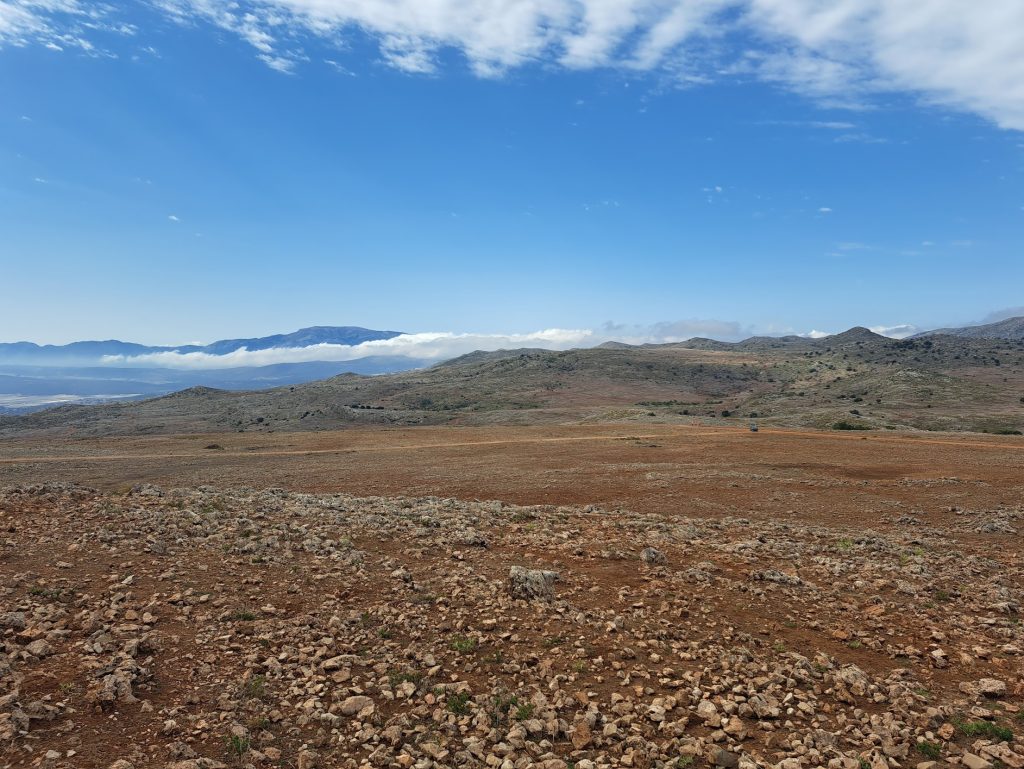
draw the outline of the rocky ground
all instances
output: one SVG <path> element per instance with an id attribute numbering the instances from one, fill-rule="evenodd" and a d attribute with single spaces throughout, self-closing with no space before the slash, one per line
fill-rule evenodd
<path id="1" fill-rule="evenodd" d="M 502 769 L 689 766 L 873 769 L 961 764 L 969 769 L 1024 768 L 1020 532 L 1024 507 L 999 506 L 880 514 L 877 526 L 696 516 L 689 510 L 657 515 L 591 507 L 520 506 L 436 498 L 365 498 L 245 489 L 135 487 L 115 495 L 60 483 L 0 490 L 0 766 L 83 767 L 431 767 L 488 766 Z"/>

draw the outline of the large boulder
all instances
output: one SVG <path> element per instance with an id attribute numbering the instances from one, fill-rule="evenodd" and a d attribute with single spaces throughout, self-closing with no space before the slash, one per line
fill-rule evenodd
<path id="1" fill-rule="evenodd" d="M 535 600 L 544 600 L 549 601 L 554 598 L 554 584 L 559 578 L 559 573 L 554 571 L 529 569 L 519 566 L 512 566 L 509 573 L 508 586 L 508 592 L 512 597 L 530 601 Z"/>

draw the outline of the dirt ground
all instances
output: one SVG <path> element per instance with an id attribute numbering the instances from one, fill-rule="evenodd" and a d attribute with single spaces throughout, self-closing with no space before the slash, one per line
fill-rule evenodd
<path id="1" fill-rule="evenodd" d="M 216 435 L 0 443 L 0 766 L 53 769 L 471 767 L 510 769 L 815 769 L 1024 768 L 1024 625 L 1020 533 L 1024 524 L 1024 440 L 1015 437 L 880 433 L 866 435 L 690 426 L 643 429 L 592 427 L 363 429 L 314 434 Z"/>
<path id="2" fill-rule="evenodd" d="M 880 516 L 898 509 L 926 509 L 937 515 L 953 505 L 986 506 L 1020 503 L 1024 489 L 1024 438 L 932 433 L 848 433 L 690 426 L 633 427 L 592 425 L 555 427 L 353 429 L 321 433 L 235 434 L 68 440 L 60 442 L 15 440 L 0 442 L 0 485 L 51 481 L 74 482 L 106 490 L 122 489 L 144 481 L 162 486 L 279 487 L 294 491 L 493 499 L 518 504 L 594 504 L 653 513 L 702 515 L 730 514 L 876 525 Z"/>

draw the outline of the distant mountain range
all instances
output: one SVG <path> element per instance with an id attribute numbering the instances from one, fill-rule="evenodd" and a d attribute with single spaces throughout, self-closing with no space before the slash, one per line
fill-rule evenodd
<path id="1" fill-rule="evenodd" d="M 383 355 L 339 361 L 315 361 L 213 369 L 172 368 L 129 359 L 156 353 L 227 355 L 243 348 L 250 351 L 309 347 L 322 344 L 353 346 L 370 341 L 399 337 L 403 332 L 350 327 L 317 326 L 265 337 L 222 340 L 205 345 L 150 346 L 115 340 L 77 342 L 59 346 L 21 342 L 0 344 L 0 413 L 19 414 L 63 404 L 83 404 L 150 398 L 193 387 L 205 387 L 223 390 L 258 390 L 298 385 L 344 374 L 374 375 L 395 374 L 436 364 L 439 360 Z M 819 350 L 854 344 L 882 344 L 886 340 L 865 328 L 859 327 L 818 341 L 799 336 L 757 336 L 734 343 L 696 337 L 683 343 L 632 345 L 608 341 L 597 348 L 606 351 L 680 349 L 761 354 L 773 351 Z M 917 335 L 916 339 L 945 336 L 974 340 L 1024 341 L 1024 316 L 989 324 L 936 330 Z M 447 362 L 448 366 L 487 362 L 526 355 L 548 355 L 542 350 L 480 351 Z M 122 358 L 112 363 L 107 356 Z"/>
<path id="2" fill-rule="evenodd" d="M 256 351 L 285 348 L 303 348 L 324 344 L 352 346 L 371 341 L 392 339 L 403 332 L 347 326 L 316 326 L 290 333 L 254 338 L 221 340 L 205 345 L 152 346 L 114 340 L 74 342 L 66 345 L 39 345 L 28 342 L 0 343 L 0 413 L 19 414 L 68 403 L 86 404 L 153 397 L 195 386 L 204 386 L 232 390 L 249 390 L 292 385 L 349 373 L 372 375 L 397 372 L 426 366 L 436 361 L 385 355 L 364 357 L 343 361 L 316 361 L 200 370 L 133 364 L 131 358 L 157 353 L 226 355 L 241 349 Z M 109 356 L 126 359 L 113 364 L 104 360 Z"/>
<path id="3" fill-rule="evenodd" d="M 767 427 L 787 425 L 846 430 L 967 430 L 1014 434 L 1024 429 L 1024 340 L 968 338 L 947 334 L 920 339 L 891 339 L 859 327 L 827 337 L 758 337 L 735 343 L 703 339 L 661 345 L 611 345 L 561 351 L 526 349 L 473 352 L 420 370 L 366 377 L 351 373 L 301 384 L 240 392 L 198 387 L 139 402 L 60 407 L 18 418 L 0 417 L 0 437 L 29 433 L 79 436 L 211 432 L 264 432 L 335 429 L 349 425 L 466 425 L 616 422 L 674 424 L 706 423 L 745 427 L 753 419 Z"/>
<path id="4" fill-rule="evenodd" d="M 987 324 L 977 325 L 955 328 L 942 328 L 917 334 L 910 338 L 918 338 L 939 335 L 946 335 L 977 339 L 999 339 L 1020 340 L 1024 339 L 1024 316 L 1008 318 L 1000 321 Z"/>
<path id="5" fill-rule="evenodd" d="M 205 345 L 151 346 L 115 340 L 74 342 L 64 345 L 39 345 L 29 342 L 0 343 L 0 365 L 69 366 L 96 365 L 106 356 L 132 357 L 156 353 L 174 352 L 179 353 L 204 353 L 214 355 L 223 355 L 242 349 L 256 351 L 280 348 L 301 348 L 320 344 L 357 345 L 368 341 L 385 340 L 399 336 L 404 332 L 374 330 L 358 327 L 315 326 L 288 333 L 255 338 L 221 340 Z"/>

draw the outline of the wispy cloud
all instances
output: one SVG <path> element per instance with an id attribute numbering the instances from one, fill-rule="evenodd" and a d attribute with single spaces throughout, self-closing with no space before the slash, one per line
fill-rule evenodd
<path id="1" fill-rule="evenodd" d="M 130 36 L 136 34 L 137 28 L 116 19 L 116 9 L 107 3 L 94 0 L 0 0 L 0 49 L 9 46 L 21 47 L 32 44 L 38 44 L 54 51 L 74 50 L 92 56 L 110 56 L 109 52 L 95 44 L 92 39 L 97 33 Z"/>
<path id="2" fill-rule="evenodd" d="M 396 356 L 429 361 L 445 360 L 474 351 L 524 348 L 559 350 L 594 346 L 607 341 L 619 341 L 632 344 L 680 342 L 698 336 L 734 341 L 753 335 L 753 330 L 736 322 L 712 320 L 689 319 L 645 325 L 607 323 L 597 329 L 549 329 L 525 333 L 494 334 L 438 332 L 404 334 L 390 339 L 370 341 L 355 345 L 321 344 L 303 347 L 250 350 L 242 348 L 220 355 L 201 352 L 162 352 L 131 356 L 105 356 L 101 362 L 105 365 L 173 368 L 178 369 L 215 369 L 317 361 L 347 361 L 373 356 Z"/>
<path id="3" fill-rule="evenodd" d="M 262 350 L 249 350 L 243 347 L 226 354 L 163 352 L 132 356 L 104 356 L 103 364 L 123 366 L 149 366 L 188 369 L 214 369 L 318 361 L 345 361 L 374 356 L 396 356 L 427 360 L 444 360 L 477 350 L 491 350 L 528 347 L 548 349 L 564 349 L 589 345 L 592 341 L 592 332 L 588 330 L 549 329 L 525 334 L 483 334 L 440 332 L 405 334 L 390 339 L 370 341 L 355 345 L 322 344 L 293 348 L 274 348 Z"/>
<path id="4" fill-rule="evenodd" d="M 992 323 L 1016 317 L 1024 317 L 1024 306 L 1015 306 L 994 311 L 985 316 L 978 324 L 985 324 Z"/>
<path id="5" fill-rule="evenodd" d="M 427 362 L 446 360 L 475 351 L 527 348 L 554 350 L 591 347 L 611 341 L 637 345 L 676 343 L 699 337 L 728 341 L 739 341 L 759 334 L 774 336 L 795 332 L 791 329 L 770 328 L 767 332 L 734 321 L 693 318 L 642 325 L 608 322 L 595 329 L 549 329 L 524 333 L 494 334 L 444 332 L 430 332 L 403 334 L 390 339 L 369 341 L 355 345 L 319 344 L 310 346 L 249 350 L 243 347 L 224 354 L 167 351 L 133 356 L 104 356 L 101 364 L 119 367 L 152 367 L 191 370 L 207 370 L 319 361 L 348 361 L 374 356 L 402 357 Z M 900 338 L 918 330 L 913 326 L 902 324 L 895 326 L 876 326 L 872 330 L 884 335 Z M 830 332 L 814 330 L 798 335 L 816 339 L 827 336 Z"/>
<path id="6" fill-rule="evenodd" d="M 923 329 L 915 325 L 903 323 L 905 324 L 887 325 L 879 325 L 868 327 L 873 332 L 885 336 L 898 339 L 902 339 L 922 331 Z"/>
<path id="7" fill-rule="evenodd" d="M 315 37 L 341 50 L 356 30 L 375 39 L 383 62 L 411 73 L 436 73 L 446 50 L 460 51 L 477 75 L 494 78 L 513 68 L 535 63 L 576 70 L 600 67 L 668 73 L 681 84 L 708 83 L 720 77 L 762 79 L 834 106 L 864 109 L 880 93 L 909 93 L 928 105 L 937 105 L 983 116 L 1005 128 L 1024 130 L 1024 48 L 1019 35 L 1024 26 L 1024 4 L 1017 0 L 969 3 L 964 0 L 801 0 L 455 0 L 368 2 L 360 0 L 152 0 L 153 7 L 186 25 L 213 25 L 245 40 L 269 67 L 291 73 L 307 58 L 304 41 Z M 96 29 L 141 36 L 146 31 L 112 18 L 119 10 L 104 0 L 0 0 L 0 46 L 34 44 L 91 51 L 90 31 Z M 843 121 L 821 121 L 812 127 L 849 131 L 842 141 L 879 141 Z"/>

